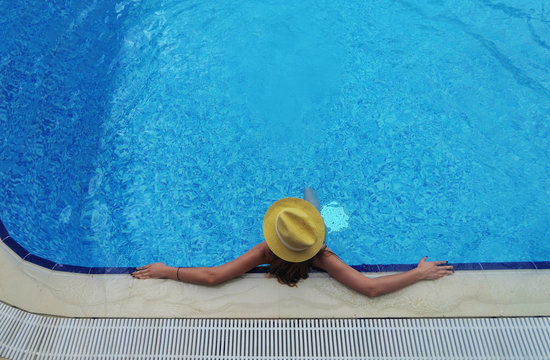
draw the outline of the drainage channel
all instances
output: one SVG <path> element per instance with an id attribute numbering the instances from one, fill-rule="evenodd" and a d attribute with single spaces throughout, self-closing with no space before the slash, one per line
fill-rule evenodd
<path id="1" fill-rule="evenodd" d="M 0 303 L 0 356 L 11 360 L 26 359 L 268 359 L 401 359 L 550 359 L 550 317 L 492 318 L 344 319 L 109 319 L 62 318 L 34 314 Z"/>

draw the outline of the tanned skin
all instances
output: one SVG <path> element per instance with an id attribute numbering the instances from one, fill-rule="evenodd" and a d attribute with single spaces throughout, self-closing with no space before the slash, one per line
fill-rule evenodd
<path id="1" fill-rule="evenodd" d="M 416 268 L 406 272 L 373 278 L 369 278 L 345 263 L 329 250 L 327 256 L 316 256 L 313 261 L 313 266 L 323 270 L 345 286 L 369 297 L 375 297 L 399 290 L 423 280 L 434 280 L 454 273 L 453 266 L 447 265 L 447 261 L 426 261 L 425 257 L 420 260 Z M 132 277 L 139 279 L 150 279 L 163 278 L 177 280 L 188 283 L 211 286 L 223 283 L 249 271 L 257 266 L 271 263 L 271 253 L 265 241 L 255 246 L 239 257 L 227 263 L 214 267 L 180 268 L 167 266 L 163 263 L 155 263 L 137 268 Z M 306 188 L 304 194 L 304 199 L 310 202 L 319 210 L 319 201 L 314 190 Z"/>
<path id="2" fill-rule="evenodd" d="M 448 265 L 443 261 L 426 261 L 426 257 L 420 260 L 416 268 L 406 272 L 374 278 L 369 278 L 348 265 L 332 254 L 314 259 L 313 267 L 324 270 L 331 276 L 349 288 L 369 297 L 375 297 L 399 290 L 422 280 L 434 280 L 453 273 L 453 267 Z M 211 286 L 220 284 L 245 273 L 257 266 L 269 263 L 270 252 L 265 241 L 254 247 L 238 258 L 222 265 L 214 267 L 180 268 L 178 277 L 178 267 L 169 267 L 162 263 L 151 264 L 137 268 L 132 277 L 139 279 L 147 279 L 164 278 L 182 281 L 188 283 Z"/>

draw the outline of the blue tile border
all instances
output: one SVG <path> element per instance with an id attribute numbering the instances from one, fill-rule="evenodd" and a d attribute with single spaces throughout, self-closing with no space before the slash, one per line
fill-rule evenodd
<path id="1" fill-rule="evenodd" d="M 538 262 L 533 262 L 533 263 L 537 269 L 550 269 L 550 261 L 542 261 Z"/>
<path id="2" fill-rule="evenodd" d="M 57 271 L 73 273 L 85 274 L 89 274 L 90 270 L 90 267 L 76 266 L 60 264 L 56 264 L 52 270 Z"/>
<path id="3" fill-rule="evenodd" d="M 4 225 L 0 219 L 0 240 L 2 240 L 2 241 L 9 236 L 9 235 Z"/>
<path id="4" fill-rule="evenodd" d="M 43 258 L 32 254 L 28 254 L 23 260 L 33 263 L 33 264 L 41 266 L 46 268 L 50 270 L 53 270 L 57 264 L 54 262 Z"/>
<path id="5" fill-rule="evenodd" d="M 3 243 L 24 260 L 51 270 L 63 272 L 86 274 L 129 274 L 136 270 L 134 267 L 89 267 L 59 264 L 30 253 L 12 238 L 10 236 L 1 220 L 0 221 L 0 237 Z M 453 265 L 455 270 L 477 271 L 484 270 L 510 270 L 527 269 L 531 270 L 544 269 L 550 269 L 550 261 L 536 261 L 534 262 L 519 262 L 467 263 L 449 263 L 449 265 Z M 363 264 L 359 265 L 351 265 L 356 270 L 362 272 L 399 272 L 411 270 L 417 266 L 417 264 Z M 249 273 L 268 273 L 268 266 L 263 265 L 250 270 Z M 324 272 L 314 268 L 311 272 Z"/>
<path id="6" fill-rule="evenodd" d="M 480 263 L 481 266 L 483 270 L 498 270 L 519 269 L 536 269 L 536 266 L 531 262 L 502 262 L 500 263 Z"/>
<path id="7" fill-rule="evenodd" d="M 5 245 L 6 245 L 14 252 L 20 257 L 23 259 L 29 255 L 30 253 L 25 249 L 21 246 L 14 240 L 10 237 L 7 238 L 3 240 L 3 241 Z"/>
<path id="8" fill-rule="evenodd" d="M 91 267 L 90 270 L 89 274 L 129 274 L 135 271 L 136 267 Z"/>
<path id="9" fill-rule="evenodd" d="M 362 272 L 379 272 L 381 271 L 379 266 L 375 264 L 374 265 L 370 265 L 364 264 L 362 265 L 357 265 L 351 266 L 356 270 Z"/>
<path id="10" fill-rule="evenodd" d="M 459 271 L 462 270 L 470 271 L 475 270 L 483 270 L 483 269 L 479 263 L 454 263 L 448 265 L 453 265 L 456 271 L 457 270 Z"/>
<path id="11" fill-rule="evenodd" d="M 387 264 L 385 265 L 378 265 L 380 269 L 380 272 L 399 272 L 408 271 L 413 269 L 416 268 L 417 264 Z"/>

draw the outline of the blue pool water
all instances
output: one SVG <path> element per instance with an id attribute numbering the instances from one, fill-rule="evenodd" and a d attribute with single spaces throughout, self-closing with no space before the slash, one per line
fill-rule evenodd
<path id="1" fill-rule="evenodd" d="M 422 4 L 406 1 L 248 1 L 226 2 L 159 0 L 124 0 L 117 2 L 97 0 L 56 3 L 39 1 L 0 2 L 0 216 L 13 238 L 32 253 L 60 263 L 91 266 L 133 266 L 153 261 L 182 266 L 214 265 L 232 259 L 262 240 L 261 220 L 270 203 L 284 196 L 301 196 L 306 184 L 318 190 L 329 233 L 326 243 L 349 264 L 411 263 L 426 255 L 455 262 L 550 261 L 550 9 L 541 1 L 441 1 Z"/>

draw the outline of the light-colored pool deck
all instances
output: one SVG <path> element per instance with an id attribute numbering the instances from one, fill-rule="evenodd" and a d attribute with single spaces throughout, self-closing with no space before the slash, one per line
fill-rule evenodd
<path id="1" fill-rule="evenodd" d="M 53 271 L 22 260 L 4 244 L 0 242 L 0 301 L 33 313 L 72 317 L 163 318 L 306 318 L 435 317 L 550 316 L 550 270 L 458 271 L 453 275 L 436 281 L 424 281 L 400 291 L 373 299 L 366 297 L 344 287 L 326 274 L 314 273 L 296 288 L 281 285 L 274 279 L 268 279 L 262 274 L 247 274 L 217 287 L 209 287 L 180 283 L 170 280 L 137 280 L 128 275 L 87 275 Z M 365 276 L 381 276 L 379 272 Z"/>

